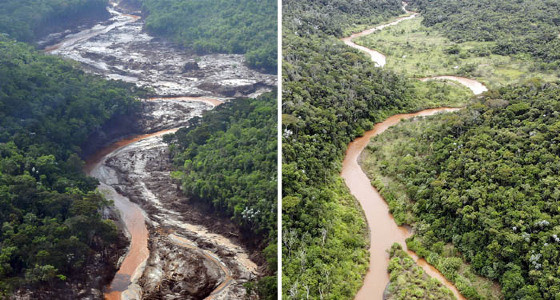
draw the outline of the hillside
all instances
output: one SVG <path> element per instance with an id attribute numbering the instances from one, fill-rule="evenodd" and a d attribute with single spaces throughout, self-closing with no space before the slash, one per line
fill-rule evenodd
<path id="1" fill-rule="evenodd" d="M 37 42 L 39 39 L 47 34 L 60 31 L 74 27 L 79 24 L 104 18 L 110 16 L 105 9 L 109 0 L 4 0 L 0 2 L 0 33 L 6 34 L 10 37 L 17 40 L 27 42 Z"/>
<path id="2" fill-rule="evenodd" d="M 460 105 L 468 100 L 470 92 L 463 88 L 439 82 L 422 82 L 406 78 L 391 71 L 375 67 L 374 63 L 362 53 L 347 46 L 337 38 L 347 32 L 363 27 L 370 21 L 378 22 L 402 13 L 400 1 L 375 1 L 362 2 L 312 1 L 295 1 L 284 4 L 283 43 L 283 98 L 282 109 L 283 175 L 283 292 L 285 297 L 318 299 L 322 298 L 351 299 L 361 286 L 368 266 L 368 229 L 361 208 L 339 176 L 342 159 L 348 143 L 386 117 L 395 113 L 411 111 L 442 105 Z M 333 18 L 320 18 L 326 14 Z"/>
<path id="3" fill-rule="evenodd" d="M 226 103 L 207 113 L 201 118 L 196 117 L 190 120 L 190 126 L 180 129 L 172 138 L 168 136 L 174 163 L 178 170 L 171 175 L 181 181 L 183 190 L 188 196 L 212 206 L 216 214 L 229 217 L 252 237 L 250 243 L 262 250 L 268 262 L 268 275 L 257 283 L 256 292 L 264 299 L 277 299 L 276 275 L 277 261 L 277 128 L 276 92 L 263 95 L 256 99 L 237 99 Z"/>
<path id="4" fill-rule="evenodd" d="M 94 191 L 98 181 L 83 175 L 82 170 L 83 162 L 80 158 L 81 146 L 90 135 L 109 120 L 133 113 L 139 108 L 135 97 L 138 93 L 131 85 L 113 81 L 109 82 L 82 72 L 69 63 L 57 58 L 41 54 L 24 44 L 0 38 L 0 148 L 0 220 L 2 224 L 0 244 L 0 295 L 4 296 L 18 289 L 32 289 L 49 284 L 51 290 L 67 289 L 69 285 L 80 283 L 99 289 L 111 276 L 119 256 L 119 234 L 113 221 L 102 219 L 101 210 L 111 204 Z M 91 276 L 102 276 L 101 282 L 91 282 Z"/>
<path id="5" fill-rule="evenodd" d="M 248 0 L 235 1 L 217 0 L 202 1 L 186 0 L 142 0 L 143 8 L 148 15 L 146 21 L 146 29 L 151 33 L 169 38 L 182 46 L 196 51 L 201 54 L 208 53 L 230 53 L 245 54 L 247 64 L 251 67 L 264 70 L 270 73 L 276 73 L 277 63 L 277 1 L 269 0 L 260 1 Z"/>

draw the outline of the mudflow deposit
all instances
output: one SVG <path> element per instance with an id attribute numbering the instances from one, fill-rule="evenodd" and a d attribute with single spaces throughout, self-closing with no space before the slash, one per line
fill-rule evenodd
<path id="1" fill-rule="evenodd" d="M 99 190 L 114 201 L 124 230 L 130 241 L 127 253 L 119 261 L 119 270 L 112 282 L 103 292 L 107 299 L 243 299 L 246 293 L 243 284 L 257 277 L 264 270 L 263 260 L 255 249 L 249 249 L 241 243 L 242 232 L 228 219 L 217 217 L 184 196 L 179 187 L 170 177 L 171 165 L 167 144 L 163 142 L 162 136 L 186 125 L 188 120 L 236 96 L 256 97 L 276 85 L 276 76 L 246 68 L 243 55 L 224 54 L 196 55 L 169 42 L 152 36 L 143 31 L 142 12 L 123 8 L 117 3 L 112 3 L 107 9 L 112 17 L 93 25 L 85 25 L 78 29 L 50 35 L 42 42 L 45 52 L 79 62 L 85 71 L 101 75 L 109 79 L 118 79 L 152 89 L 155 97 L 142 100 L 142 112 L 125 137 L 126 129 L 115 130 L 122 135 L 111 143 L 89 146 L 99 150 L 88 159 L 85 170 L 100 181 Z M 100 291 L 93 287 L 86 298 L 100 298 Z"/>

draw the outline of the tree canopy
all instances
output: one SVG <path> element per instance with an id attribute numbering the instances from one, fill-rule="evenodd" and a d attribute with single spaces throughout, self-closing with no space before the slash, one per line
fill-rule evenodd
<path id="1" fill-rule="evenodd" d="M 442 31 L 448 37 L 455 42 L 474 41 L 492 41 L 497 42 L 492 51 L 497 54 L 508 55 L 527 54 L 539 59 L 556 67 L 560 66 L 560 2 L 552 0 L 530 0 L 508 1 L 479 0 L 475 1 L 440 0 L 413 0 L 409 2 L 412 7 L 420 10 L 424 17 L 423 23 L 427 26 L 433 26 Z"/>
<path id="2" fill-rule="evenodd" d="M 408 241 L 409 247 L 438 266 L 444 243 L 452 243 L 476 273 L 500 283 L 505 299 L 557 299 L 560 295 L 560 280 L 558 273 L 560 258 L 559 169 L 560 89 L 557 83 L 545 83 L 535 80 L 519 86 L 510 86 L 491 91 L 456 114 L 439 116 L 420 122 L 406 122 L 375 138 L 368 151 L 376 158 L 377 172 L 391 179 L 392 184 L 386 185 L 378 181 L 373 181 L 384 193 L 398 222 L 415 224 L 415 237 Z M 460 264 L 453 268 L 444 265 L 452 261 L 442 259 L 442 270 L 448 278 L 456 282 L 464 295 L 473 299 L 482 299 L 480 292 L 457 272 Z M 403 195 L 394 191 L 401 190 Z"/>
<path id="3" fill-rule="evenodd" d="M 368 262 L 368 245 L 367 226 L 359 205 L 347 189 L 339 175 L 342 159 L 348 143 L 385 117 L 398 112 L 412 111 L 438 105 L 457 105 L 466 101 L 471 96 L 467 90 L 439 82 L 426 83 L 405 78 L 391 71 L 375 67 L 374 63 L 362 53 L 347 46 L 335 37 L 356 26 L 357 20 L 378 20 L 402 13 L 400 1 L 376 1 L 336 2 L 300 1 L 284 5 L 282 134 L 283 160 L 282 170 L 283 200 L 283 291 L 285 297 L 319 299 L 351 299 L 361 286 Z M 322 18 L 303 18 L 307 13 L 320 15 L 323 10 L 330 11 L 334 19 L 325 25 Z M 370 15 L 366 18 L 361 11 L 363 7 L 369 8 Z M 392 7 L 388 10 L 380 11 L 381 7 Z M 337 19 L 338 13 L 346 18 Z"/>
<path id="4" fill-rule="evenodd" d="M 180 179 L 183 191 L 189 196 L 208 203 L 215 208 L 215 212 L 229 217 L 242 228 L 251 232 L 260 243 L 268 262 L 270 270 L 275 275 L 266 277 L 259 282 L 257 290 L 262 299 L 277 299 L 276 278 L 277 244 L 277 181 L 278 177 L 277 162 L 277 117 L 276 92 L 271 92 L 254 99 L 237 99 L 227 102 L 204 114 L 202 118 L 196 117 L 189 121 L 189 126 L 181 129 L 172 137 L 168 137 L 174 162 L 178 170 L 173 173 L 174 177 Z"/>
<path id="5" fill-rule="evenodd" d="M 271 0 L 239 0 L 235 1 L 223 0 L 209 0 L 205 1 L 189 0 L 142 0 L 143 6 L 148 14 L 146 21 L 146 29 L 150 32 L 168 37 L 186 48 L 193 49 L 199 53 L 228 53 L 245 54 L 247 64 L 251 67 L 276 74 L 277 62 L 277 1 Z"/>
<path id="6" fill-rule="evenodd" d="M 11 38 L 27 42 L 34 42 L 46 34 L 67 29 L 70 25 L 88 18 L 92 18 L 109 15 L 105 8 L 107 7 L 108 0 L 2 0 L 0 3 L 0 33 L 8 34 Z"/>
<path id="7" fill-rule="evenodd" d="M 0 296 L 4 296 L 17 288 L 28 287 L 39 284 L 49 284 L 82 277 L 84 267 L 99 255 L 104 259 L 110 249 L 114 247 L 118 236 L 117 228 L 112 221 L 102 220 L 101 209 L 109 204 L 101 195 L 94 192 L 98 182 L 82 173 L 83 161 L 79 158 L 80 147 L 94 131 L 110 119 L 134 112 L 138 107 L 135 99 L 136 89 L 131 85 L 114 81 L 107 81 L 85 74 L 70 63 L 55 57 L 40 54 L 27 45 L 0 37 L 0 225 Z"/>

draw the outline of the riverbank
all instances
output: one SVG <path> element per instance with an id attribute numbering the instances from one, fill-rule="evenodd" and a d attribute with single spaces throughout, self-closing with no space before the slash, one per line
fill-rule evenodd
<path id="1" fill-rule="evenodd" d="M 369 179 L 362 169 L 358 162 L 358 157 L 369 142 L 371 138 L 384 132 L 388 128 L 398 123 L 402 120 L 458 110 L 450 108 L 441 108 L 424 110 L 416 113 L 395 115 L 378 124 L 371 130 L 349 144 L 343 163 L 341 174 L 352 194 L 360 203 L 365 214 L 370 231 L 370 267 L 364 279 L 364 284 L 356 296 L 356 299 L 370 299 L 374 297 L 380 300 L 389 281 L 389 277 L 387 272 L 388 262 L 387 250 L 396 242 L 406 249 L 406 240 L 411 234 L 408 228 L 397 226 L 385 201 L 376 189 L 372 187 Z M 453 292 L 457 299 L 464 299 L 455 287 L 438 271 L 423 260 L 418 258 L 416 254 L 411 251 L 407 251 L 417 264 L 432 277 L 437 279 Z"/>
<path id="2" fill-rule="evenodd" d="M 560 78 L 556 72 L 539 68 L 541 63 L 533 58 L 519 55 L 515 56 L 509 56 L 493 54 L 491 50 L 496 46 L 496 42 L 469 42 L 457 43 L 450 40 L 437 30 L 422 25 L 423 17 L 417 14 L 417 17 L 369 35 L 360 35 L 354 41 L 359 47 L 375 49 L 387 57 L 383 61 L 386 68 L 393 70 L 408 77 L 419 78 L 447 75 L 472 78 L 477 80 L 492 88 L 496 88 L 510 84 L 519 83 L 532 78 L 540 78 L 546 81 L 554 81 Z"/>
<path id="3" fill-rule="evenodd" d="M 222 54 L 200 55 L 187 51 L 167 41 L 151 36 L 143 31 L 144 21 L 140 15 L 131 15 L 124 12 L 116 4 L 107 8 L 112 17 L 108 20 L 74 34 L 63 34 L 62 40 L 55 44 L 46 45 L 45 52 L 61 56 L 79 62 L 86 71 L 104 76 L 109 79 L 118 79 L 151 89 L 154 96 L 178 96 L 255 97 L 270 90 L 276 83 L 276 76 L 259 72 L 246 67 L 244 55 L 230 54 Z"/>
<path id="4" fill-rule="evenodd" d="M 247 248 L 238 245 L 252 244 L 251 239 L 227 218 L 218 217 L 215 212 L 185 197 L 176 183 L 171 179 L 170 172 L 173 168 L 169 158 L 168 145 L 162 141 L 161 135 L 173 132 L 177 129 L 167 129 L 155 133 L 126 138 L 101 150 L 90 158 L 86 166 L 87 171 L 102 182 L 100 189 L 113 199 L 122 216 L 132 242 L 127 255 L 106 294 L 109 299 L 134 299 L 142 297 L 158 297 L 164 295 L 174 295 L 184 297 L 205 298 L 212 294 L 234 299 L 243 298 L 245 291 L 243 283 L 255 279 L 264 269 L 264 260 L 257 247 Z M 167 110 L 168 105 L 152 105 L 152 115 L 163 116 L 171 120 L 182 120 L 178 125 L 213 107 L 214 99 L 188 101 L 181 99 L 159 99 L 146 101 L 152 104 L 165 101 L 177 105 L 182 105 L 185 109 Z M 165 123 L 158 119 L 143 118 L 147 129 L 155 129 L 154 125 Z M 146 224 L 137 222 L 139 218 L 146 219 Z"/>
<path id="5" fill-rule="evenodd" d="M 426 234 L 425 225 L 417 224 L 418 218 L 413 214 L 414 203 L 407 194 L 407 186 L 397 179 L 395 174 L 410 172 L 411 168 L 422 164 L 422 157 L 429 155 L 429 151 L 414 151 L 414 139 L 427 140 L 427 138 L 418 138 L 426 134 L 430 126 L 437 127 L 446 120 L 454 118 L 454 116 L 437 116 L 424 119 L 414 119 L 402 122 L 393 127 L 387 132 L 372 139 L 363 151 L 359 158 L 359 164 L 368 177 L 371 183 L 387 202 L 389 209 L 397 224 L 408 224 L 415 232 L 413 239 L 407 241 L 407 245 L 420 255 L 427 258 L 431 264 L 440 270 L 467 294 L 474 294 L 469 290 L 473 289 L 485 299 L 502 299 L 499 285 L 493 281 L 475 274 L 472 266 L 463 261 L 463 258 L 454 245 L 437 241 L 441 246 L 436 256 L 427 254 L 427 250 L 420 247 L 422 238 Z M 410 153 L 416 153 L 405 160 L 399 159 Z"/>
<path id="6" fill-rule="evenodd" d="M 198 55 L 184 51 L 172 44 L 144 33 L 141 12 L 135 11 L 132 5 L 123 10 L 117 3 L 107 8 L 112 18 L 77 33 L 63 35 L 63 39 L 46 48 L 46 52 L 79 62 L 84 70 L 107 78 L 128 81 L 149 90 L 149 99 L 141 100 L 136 114 L 114 120 L 96 132 L 84 146 L 83 155 L 88 157 L 86 171 L 101 181 L 100 190 L 115 202 L 132 243 L 111 285 L 107 286 L 106 295 L 109 299 L 135 299 L 165 295 L 201 299 L 209 296 L 236 299 L 243 298 L 245 293 L 244 283 L 257 278 L 264 269 L 264 259 L 249 237 L 230 221 L 186 198 L 169 174 L 173 168 L 169 159 L 168 145 L 162 141 L 161 135 L 173 132 L 180 127 L 189 125 L 189 120 L 233 97 L 253 97 L 269 90 L 276 84 L 276 76 L 253 71 L 244 66 L 243 55 Z"/>
<path id="7" fill-rule="evenodd" d="M 374 243 L 380 243 L 382 249 L 387 250 L 392 237 L 398 236 L 398 231 L 393 232 L 391 235 L 379 235 L 374 237 L 372 232 L 379 233 L 381 228 L 386 228 L 391 224 L 395 223 L 392 216 L 386 222 L 382 222 L 383 218 L 379 218 L 380 216 L 369 218 L 367 209 L 374 209 L 389 212 L 386 206 L 387 204 L 375 189 L 369 191 L 369 195 L 365 196 L 366 191 L 359 192 L 359 185 L 350 186 L 352 177 L 345 175 L 344 163 L 342 173 L 341 173 L 352 193 L 360 200 L 358 195 L 364 197 L 360 203 L 366 214 L 371 235 L 370 254 L 370 268 L 364 280 L 364 285 L 358 293 L 356 299 L 365 299 L 373 293 L 382 297 L 383 293 L 380 287 L 375 287 L 379 282 L 374 279 L 380 279 L 387 267 L 387 259 L 382 251 L 375 249 Z M 416 18 L 418 14 L 406 10 L 407 3 L 403 2 L 403 10 L 407 15 L 398 18 L 392 22 L 374 27 L 352 35 L 341 40 L 347 45 L 369 54 L 377 67 L 384 67 L 386 63 L 386 59 L 385 55 L 375 50 L 371 49 L 355 44 L 352 40 L 356 38 L 363 38 L 388 27 L 397 26 L 404 21 Z M 445 75 L 438 75 L 418 79 L 421 81 L 444 80 L 448 80 L 456 82 L 470 89 L 476 96 L 488 90 L 486 86 L 477 80 L 462 77 Z M 448 288 L 449 288 L 457 299 L 465 299 L 454 285 L 445 278 L 439 271 L 422 259 L 418 259 L 418 255 L 408 249 L 409 254 L 424 270 L 427 274 L 438 279 Z M 377 124 L 372 131 L 366 132 L 365 136 L 369 135 L 368 139 L 379 134 L 376 131 L 377 126 L 382 126 L 394 117 L 399 118 L 399 115 L 395 115 L 384 122 Z M 368 205 L 366 201 L 368 197 L 372 199 L 377 199 L 377 202 L 383 203 L 383 210 L 379 207 L 373 208 Z M 406 238 L 411 235 L 406 228 L 399 231 L 407 236 L 400 241 L 395 240 L 393 243 L 397 243 L 406 249 Z M 352 148 L 352 144 L 361 140 L 360 137 L 350 144 L 344 161 L 349 157 L 351 149 L 358 152 L 358 156 L 368 143 L 362 145 L 361 149 L 355 150 Z M 361 170 L 353 173 L 354 179 L 365 176 Z M 371 183 L 364 181 L 362 188 L 366 189 L 371 188 Z M 376 224 L 371 224 L 370 220 L 375 220 Z M 389 123 L 391 126 L 397 123 Z M 382 265 L 380 270 L 378 265 Z M 401 219 L 398 224 L 402 223 Z M 383 128 L 381 132 L 387 128 Z"/>

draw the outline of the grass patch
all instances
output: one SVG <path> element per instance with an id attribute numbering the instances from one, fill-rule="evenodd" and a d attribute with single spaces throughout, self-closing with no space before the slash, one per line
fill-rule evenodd
<path id="1" fill-rule="evenodd" d="M 445 287 L 437 280 L 430 277 L 422 270 L 402 248 L 399 244 L 395 243 L 391 248 L 390 253 L 390 260 L 388 269 L 390 276 L 390 284 L 386 292 L 386 297 L 383 299 L 392 300 L 425 299 L 449 300 L 456 299 L 450 290 Z"/>
<path id="2" fill-rule="evenodd" d="M 408 76 L 417 78 L 441 75 L 455 75 L 478 79 L 490 88 L 494 88 L 513 83 L 521 82 L 527 79 L 537 77 L 549 82 L 560 79 L 558 74 L 552 70 L 540 69 L 540 64 L 527 55 L 505 56 L 492 54 L 491 49 L 497 44 L 493 42 L 472 42 L 456 43 L 451 41 L 436 30 L 422 25 L 422 16 L 413 19 L 404 21 L 396 25 L 354 40 L 358 44 L 381 52 L 387 56 L 387 62 L 386 67 Z"/>

